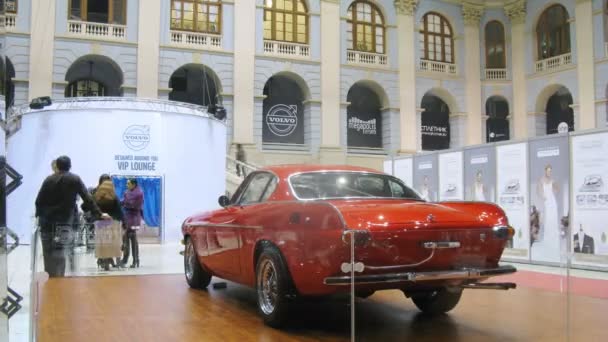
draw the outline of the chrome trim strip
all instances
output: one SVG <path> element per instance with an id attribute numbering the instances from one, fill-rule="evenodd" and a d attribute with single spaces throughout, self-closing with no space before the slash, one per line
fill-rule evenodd
<path id="1" fill-rule="evenodd" d="M 513 273 L 516 272 L 516 268 L 510 265 L 506 265 L 495 268 L 485 269 L 467 269 L 444 271 L 418 272 L 408 272 L 381 274 L 361 275 L 355 277 L 355 284 L 382 284 L 404 282 L 419 282 L 445 280 L 471 280 Z M 345 276 L 334 276 L 325 278 L 323 282 L 326 285 L 331 285 L 342 286 L 351 284 L 351 277 L 347 275 Z"/>
<path id="2" fill-rule="evenodd" d="M 191 222 L 186 224 L 186 227 L 201 228 L 226 228 L 247 229 L 263 229 L 263 226 L 253 226 L 234 224 L 214 224 L 206 222 L 194 221 L 196 222 Z"/>

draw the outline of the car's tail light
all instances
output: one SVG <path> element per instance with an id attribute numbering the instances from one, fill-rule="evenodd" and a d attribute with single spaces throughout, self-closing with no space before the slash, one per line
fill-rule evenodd
<path id="1" fill-rule="evenodd" d="M 496 226 L 492 229 L 494 237 L 500 239 L 509 239 L 513 237 L 515 233 L 515 229 L 513 227 L 509 226 Z"/>

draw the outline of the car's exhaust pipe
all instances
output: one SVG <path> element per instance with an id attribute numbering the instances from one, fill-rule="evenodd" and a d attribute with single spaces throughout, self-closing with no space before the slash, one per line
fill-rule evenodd
<path id="1" fill-rule="evenodd" d="M 464 289 L 485 289 L 500 290 L 504 290 L 515 289 L 517 284 L 508 282 L 506 283 L 473 283 L 461 285 L 460 287 Z"/>

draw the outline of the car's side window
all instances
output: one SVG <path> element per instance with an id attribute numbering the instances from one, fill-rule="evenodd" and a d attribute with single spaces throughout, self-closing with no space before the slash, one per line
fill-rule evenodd
<path id="1" fill-rule="evenodd" d="M 268 183 L 273 176 L 268 173 L 260 173 L 253 176 L 253 177 L 249 182 L 246 188 L 241 195 L 238 201 L 239 204 L 243 205 L 260 202 L 263 194 L 267 187 Z"/>
<path id="2" fill-rule="evenodd" d="M 261 199 L 260 198 L 260 202 L 263 202 L 267 200 L 272 194 L 275 190 L 277 186 L 278 181 L 276 177 L 272 176 L 272 178 L 268 184 L 264 193 Z"/>
<path id="3" fill-rule="evenodd" d="M 389 180 L 389 183 L 392 194 L 392 197 L 399 198 L 405 197 L 405 191 L 403 187 L 404 186 L 402 186 L 396 182 Z"/>

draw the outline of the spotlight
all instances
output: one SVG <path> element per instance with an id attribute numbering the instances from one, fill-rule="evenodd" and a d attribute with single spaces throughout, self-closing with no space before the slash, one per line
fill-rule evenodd
<path id="1" fill-rule="evenodd" d="M 226 117 L 227 113 L 225 108 L 221 106 L 218 106 L 215 110 L 213 114 L 216 119 L 220 120 L 224 120 Z"/>
<path id="2" fill-rule="evenodd" d="M 32 109 L 41 109 L 52 104 L 51 98 L 49 96 L 45 96 L 43 97 L 39 97 L 32 100 L 29 106 Z"/>

